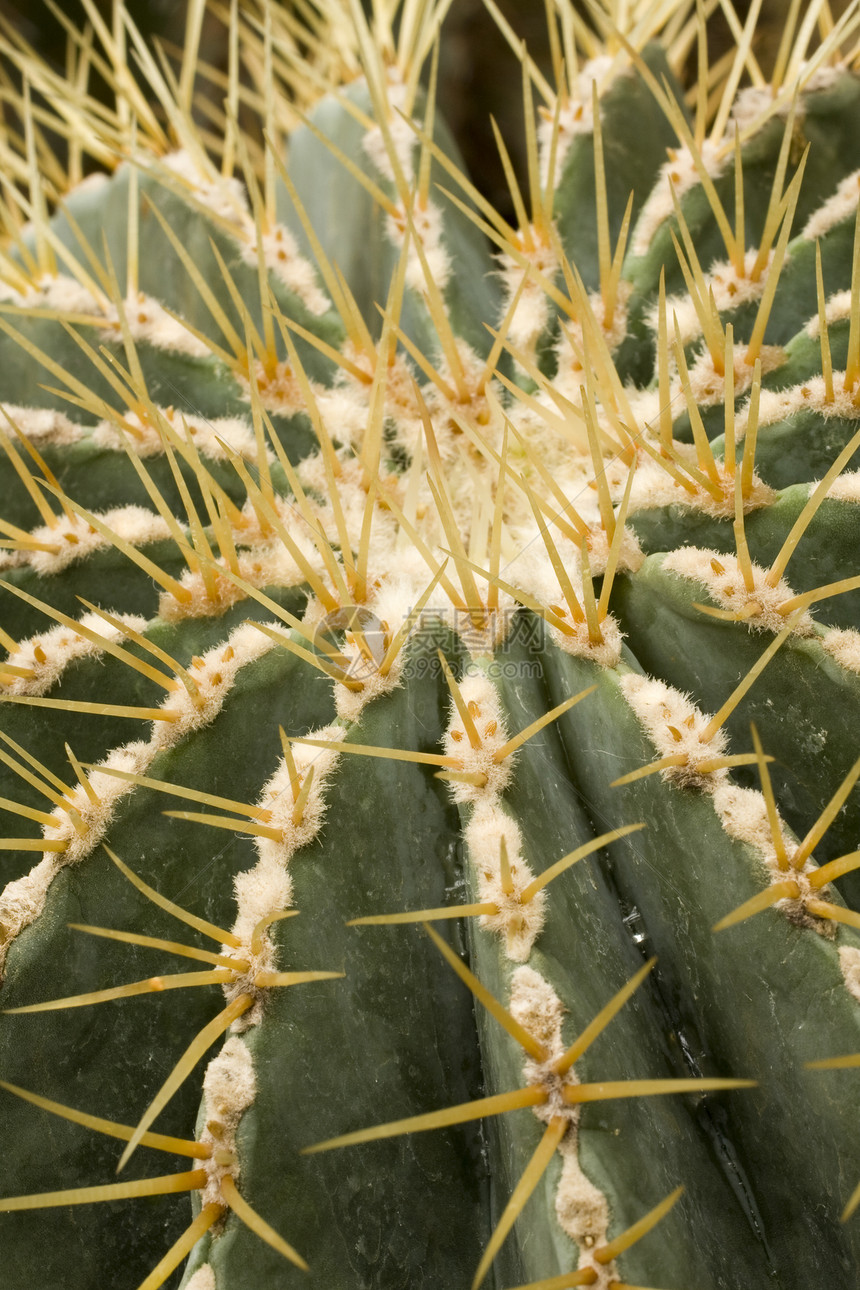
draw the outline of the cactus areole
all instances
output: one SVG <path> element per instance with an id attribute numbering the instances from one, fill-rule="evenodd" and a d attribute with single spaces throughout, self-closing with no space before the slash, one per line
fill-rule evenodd
<path id="1" fill-rule="evenodd" d="M 744 19 L 724 0 L 735 47 L 709 63 L 702 0 L 593 0 L 588 22 L 565 0 L 547 4 L 549 57 L 542 69 L 489 1 L 510 50 L 500 74 L 523 105 L 526 145 L 520 178 L 497 129 L 514 215 L 499 213 L 465 175 L 438 93 L 443 0 L 312 0 L 299 6 L 190 0 L 184 51 L 148 46 L 123 8 L 81 0 L 62 73 L 7 31 L 0 214 L 0 1246 L 5 1290 L 479 1290 L 808 1290 L 856 1290 L 860 1276 L 860 759 L 860 10 L 792 3 L 771 67 L 756 42 L 757 2 Z M 220 31 L 220 71 L 200 42 Z M 90 87 L 97 73 L 115 95 L 107 106 Z"/>

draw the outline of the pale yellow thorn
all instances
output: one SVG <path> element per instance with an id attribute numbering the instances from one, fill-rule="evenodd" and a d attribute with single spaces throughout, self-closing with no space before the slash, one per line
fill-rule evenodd
<path id="1" fill-rule="evenodd" d="M 520 899 L 522 904 L 528 904 L 540 890 L 579 860 L 621 838 L 646 826 L 643 822 L 612 830 L 593 839 L 579 847 L 546 869 L 522 890 Z"/>
<path id="2" fill-rule="evenodd" d="M 837 817 L 860 775 L 860 758 L 854 764 L 815 823 L 800 844 L 791 861 L 793 868 L 798 871 L 802 869 L 806 860 L 824 836 L 827 830 Z"/>
<path id="3" fill-rule="evenodd" d="M 184 1052 L 139 1122 L 134 1134 L 124 1151 L 117 1167 L 117 1172 L 121 1171 L 142 1139 L 143 1135 L 176 1091 L 191 1073 L 198 1061 L 212 1045 L 254 1002 L 251 995 L 240 994 L 203 1028 Z"/>
<path id="4" fill-rule="evenodd" d="M 757 1087 L 758 1081 L 742 1079 L 703 1078 L 671 1079 L 631 1080 L 571 1085 L 565 1087 L 563 1093 L 564 1102 L 575 1105 L 590 1102 L 634 1097 L 668 1095 L 691 1092 L 704 1092 Z"/>
<path id="5" fill-rule="evenodd" d="M 184 1192 L 204 1187 L 208 1176 L 204 1170 L 199 1170 L 128 1182 L 42 1193 L 26 1196 L 0 1199 L 0 1212 L 10 1212 L 117 1200 Z"/>
<path id="6" fill-rule="evenodd" d="M 73 789 L 61 780 L 46 766 L 4 732 L 0 731 L 0 738 L 25 762 L 38 772 L 39 779 L 0 747 L 0 760 L 6 764 L 22 778 L 33 786 L 44 796 L 58 805 L 64 805 L 64 800 L 72 797 Z"/>
<path id="7" fill-rule="evenodd" d="M 31 1013 L 86 1006 L 147 993 L 157 993 L 165 990 L 228 982 L 236 975 L 236 969 L 221 968 L 214 971 L 173 974 L 152 977 L 125 985 L 25 1006 L 2 1010 L 7 1013 Z"/>
<path id="8" fill-rule="evenodd" d="M 737 47 L 731 70 L 725 84 L 719 106 L 711 130 L 711 138 L 716 144 L 722 140 L 735 97 L 740 78 L 752 58 L 752 44 L 756 29 L 762 0 L 753 0 L 742 32 L 737 42 Z M 724 11 L 729 11 L 725 5 Z"/>
<path id="9" fill-rule="evenodd" d="M 292 1263 L 304 1271 L 310 1271 L 309 1266 L 293 1247 L 286 1242 L 248 1203 L 240 1194 L 232 1177 L 228 1174 L 221 1179 L 221 1194 L 231 1209 L 242 1222 L 261 1239 Z"/>
<path id="10" fill-rule="evenodd" d="M 579 1060 L 612 1020 L 653 969 L 657 960 L 653 956 L 612 998 L 600 1011 L 567 1049 L 564 1054 L 553 1062 L 553 1069 L 557 1075 L 562 1076 Z"/>
<path id="11" fill-rule="evenodd" d="M 658 328 L 657 351 L 659 403 L 659 430 L 661 444 L 665 450 L 671 449 L 673 440 L 672 429 L 671 385 L 669 370 L 669 350 L 665 282 L 665 266 L 661 266 L 659 284 L 658 307 Z"/>
<path id="12" fill-rule="evenodd" d="M 833 381 L 833 369 L 828 326 L 826 315 L 826 304 L 820 246 L 820 241 L 816 238 L 816 284 L 822 373 L 825 385 L 825 403 L 833 404 L 835 396 Z"/>
<path id="13" fill-rule="evenodd" d="M 711 930 L 717 932 L 737 924 L 770 907 L 782 899 L 798 899 L 801 893 L 798 883 L 792 878 L 771 885 L 742 904 L 715 924 Z"/>
<path id="14" fill-rule="evenodd" d="M 0 850 L 48 852 L 63 853 L 67 848 L 68 842 L 60 840 L 51 840 L 43 838 L 38 839 L 30 838 L 2 838 L 0 842 Z"/>
<path id="15" fill-rule="evenodd" d="M 31 1092 L 13 1084 L 0 1080 L 0 1088 L 44 1110 L 105 1135 L 125 1140 L 129 1140 L 134 1131 L 133 1127 L 91 1115 Z M 201 1142 L 148 1132 L 141 1141 L 144 1145 L 188 1157 L 206 1159 L 211 1155 L 211 1147 Z"/>
<path id="16" fill-rule="evenodd" d="M 587 1267 L 582 1269 L 528 1283 L 514 1288 L 514 1290 L 568 1290 L 573 1287 L 594 1285 L 599 1276 L 593 1267 Z M 613 1283 L 612 1290 L 622 1290 L 618 1283 Z"/>
<path id="17" fill-rule="evenodd" d="M 522 485 L 525 490 L 545 548 L 550 560 L 565 602 L 574 622 L 581 623 L 585 621 L 585 614 L 574 589 L 573 584 L 531 489 L 523 478 Z"/>
<path id="18" fill-rule="evenodd" d="M 71 923 L 67 925 L 72 929 L 106 939 L 163 950 L 184 957 L 216 965 L 232 971 L 244 970 L 248 965 L 246 961 L 232 958 L 178 942 L 137 933 L 89 925 Z"/>
<path id="19" fill-rule="evenodd" d="M 858 1184 L 841 1214 L 841 1221 L 846 1222 L 852 1216 L 860 1202 L 860 1184 Z"/>
<path id="20" fill-rule="evenodd" d="M 60 822 L 59 817 L 47 813 L 30 807 L 25 806 L 10 799 L 0 798 L 0 808 L 15 814 L 34 821 L 48 827 L 56 827 Z"/>
<path id="21" fill-rule="evenodd" d="M 720 755 L 696 761 L 696 769 L 703 774 L 707 774 L 719 769 L 758 764 L 759 760 L 755 753 Z M 763 759 L 766 763 L 776 760 L 772 755 L 765 755 Z"/>
<path id="22" fill-rule="evenodd" d="M 321 971 L 282 972 L 265 970 L 261 970 L 254 976 L 254 985 L 262 988 L 287 987 L 326 980 L 343 979 L 346 974 L 342 972 Z"/>
<path id="23" fill-rule="evenodd" d="M 499 764 L 542 729 L 563 715 L 579 702 L 597 689 L 596 684 L 586 688 L 555 707 L 530 724 L 506 742 L 494 755 L 494 761 Z"/>
<path id="24" fill-rule="evenodd" d="M 146 883 L 137 875 L 108 847 L 104 845 L 104 849 L 112 861 L 132 884 L 153 903 L 220 944 L 228 944 L 238 949 L 243 943 L 239 937 L 193 914 L 171 901 Z"/>
<path id="25" fill-rule="evenodd" d="M 203 1207 L 200 1212 L 151 1272 L 139 1286 L 137 1290 L 158 1290 L 181 1262 L 191 1251 L 201 1238 L 223 1214 L 224 1208 L 220 1203 L 212 1202 Z"/>
<path id="26" fill-rule="evenodd" d="M 459 957 L 436 932 L 429 923 L 424 923 L 424 929 L 446 960 L 479 1001 L 532 1058 L 539 1062 L 546 1060 L 546 1048 L 510 1014 L 481 983 L 466 966 Z"/>
<path id="27" fill-rule="evenodd" d="M 858 430 L 837 456 L 823 477 L 810 493 L 808 499 L 785 539 L 766 576 L 766 584 L 771 587 L 775 586 L 783 574 L 803 535 L 826 497 L 830 487 L 846 466 L 860 445 L 860 430 Z M 816 599 L 823 598 L 815 591 L 803 594 L 813 599 L 805 602 L 810 604 Z M 791 612 L 784 606 L 780 606 L 780 612 Z M 842 583 L 833 583 L 834 588 Z M 796 597 L 800 602 L 803 597 Z"/>
<path id="28" fill-rule="evenodd" d="M 67 498 L 69 506 L 94 529 L 107 539 L 110 544 L 123 553 L 161 586 L 166 591 L 182 604 L 187 604 L 192 596 L 192 592 L 162 570 L 152 561 L 131 544 L 121 537 L 101 520 L 73 501 Z"/>
<path id="29" fill-rule="evenodd" d="M 860 1053 L 856 1053 L 838 1057 L 825 1059 L 821 1059 L 804 1063 L 805 1069 L 852 1069 L 860 1066 Z"/>
<path id="30" fill-rule="evenodd" d="M 686 765 L 688 758 L 686 753 L 668 755 L 615 779 L 610 783 L 610 787 L 614 787 L 626 785 L 666 769 Z"/>
<path id="31" fill-rule="evenodd" d="M 10 656 L 17 651 L 17 642 L 0 626 L 0 645 L 2 645 Z"/>
<path id="32" fill-rule="evenodd" d="M 515 1189 L 494 1231 L 481 1260 L 472 1283 L 471 1290 L 476 1290 L 484 1280 L 507 1235 L 543 1176 L 557 1148 L 568 1129 L 569 1121 L 566 1116 L 560 1116 L 551 1120 L 545 1129 L 542 1137 Z"/>
<path id="33" fill-rule="evenodd" d="M 767 281 L 759 303 L 756 319 L 748 344 L 745 359 L 746 365 L 752 365 L 759 359 L 766 329 L 771 313 L 780 276 L 785 257 L 794 216 L 800 192 L 800 187 L 809 151 L 808 144 L 791 185 L 786 195 L 787 208 L 783 218 L 783 224 L 768 272 Z"/>
<path id="34" fill-rule="evenodd" d="M 593 1256 L 596 1262 L 606 1265 L 630 1248 L 655 1227 L 677 1202 L 683 1193 L 685 1187 L 679 1186 L 639 1220 L 606 1245 L 595 1250 Z"/>
<path id="35" fill-rule="evenodd" d="M 587 624 L 589 643 L 593 646 L 600 646 L 605 642 L 600 629 L 597 603 L 594 591 L 593 579 L 591 573 L 587 539 L 583 539 L 580 549 L 582 600 Z"/>
<path id="36" fill-rule="evenodd" d="M 458 684 L 442 652 L 439 648 L 437 655 L 440 661 L 447 684 L 458 713 L 463 723 L 471 747 L 476 750 L 482 748 L 482 741 L 467 705 L 462 695 Z"/>
<path id="37" fill-rule="evenodd" d="M 488 781 L 488 776 L 482 772 L 452 772 L 437 772 L 433 777 L 448 782 L 465 783 L 480 787 L 484 787 Z"/>
<path id="38" fill-rule="evenodd" d="M 860 867 L 860 851 L 853 851 L 837 858 L 825 864 L 807 876 L 810 886 L 815 890 L 819 889 L 831 881 Z"/>
<path id="39" fill-rule="evenodd" d="M 768 766 L 768 759 L 764 754 L 760 738 L 755 724 L 751 722 L 751 731 L 755 752 L 756 763 L 759 770 L 763 796 L 765 800 L 772 842 L 776 855 L 779 869 L 785 871 L 789 868 L 789 864 L 777 810 L 776 803 Z"/>
<path id="40" fill-rule="evenodd" d="M 252 933 L 251 942 L 252 954 L 257 955 L 261 952 L 263 932 L 275 922 L 285 920 L 297 916 L 300 911 L 295 909 L 289 909 L 271 913 L 263 918 L 256 924 Z"/>
<path id="41" fill-rule="evenodd" d="M 674 323 L 675 339 L 673 348 L 688 412 L 695 445 L 698 468 L 710 481 L 710 485 L 719 492 L 720 484 L 719 474 L 701 414 L 691 388 L 688 368 L 681 340 L 676 314 L 673 319 Z M 720 361 L 722 362 L 723 343 L 720 348 Z"/>
<path id="42" fill-rule="evenodd" d="M 597 618 L 600 623 L 607 616 L 611 592 L 618 566 L 634 478 L 639 459 L 634 456 L 629 468 L 624 494 L 615 516 L 614 529 L 604 571 L 600 597 L 597 607 Z"/>
<path id="43" fill-rule="evenodd" d="M 163 811 L 164 816 L 224 829 L 234 833 L 247 834 L 266 838 L 276 843 L 283 842 L 283 834 L 280 829 L 268 827 L 264 825 L 244 819 L 216 815 L 205 813 L 182 811 Z"/>
<path id="44" fill-rule="evenodd" d="M 301 1154 L 312 1154 L 342 1147 L 409 1133 L 447 1127 L 509 1111 L 543 1104 L 547 1097 L 545 1090 L 535 1087 L 528 1088 L 495 1095 L 441 1110 L 382 1124 L 327 1140 L 302 1149 Z"/>
<path id="45" fill-rule="evenodd" d="M 454 918 L 499 914 L 498 906 L 494 903 L 488 902 L 440 907 L 416 911 L 411 911 L 382 915 L 366 916 L 349 920 L 345 926 L 403 924 L 415 922 L 426 922 Z"/>
<path id="46" fill-rule="evenodd" d="M 362 745 L 332 740 L 320 740 L 308 737 L 290 737 L 292 742 L 347 753 L 420 763 L 433 766 L 456 767 L 460 764 L 455 758 L 440 754 L 435 754 L 403 749 L 395 749 L 378 746 Z"/>
<path id="47" fill-rule="evenodd" d="M 34 504 L 38 510 L 43 522 L 50 528 L 55 528 L 58 519 L 57 515 L 52 511 L 38 485 L 36 479 L 30 471 L 6 434 L 0 430 L 0 443 Z M 4 414 L 9 422 L 14 425 L 5 409 Z"/>
<path id="48" fill-rule="evenodd" d="M 514 886 L 506 839 L 503 833 L 500 838 L 500 874 L 502 889 L 504 894 L 509 895 L 513 894 Z M 526 897 L 525 892 L 521 898 L 524 904 L 531 897 Z"/>
<path id="49" fill-rule="evenodd" d="M 322 673 L 353 691 L 363 690 L 363 683 L 348 676 L 342 669 L 300 645 L 284 632 L 273 628 L 267 624 L 248 621 L 251 625 L 300 658 L 309 663 Z M 267 596 L 262 600 L 270 600 Z"/>
<path id="50" fill-rule="evenodd" d="M 313 783 L 315 767 L 313 765 L 307 770 L 298 795 L 295 800 L 294 807 L 291 817 L 293 824 L 297 826 L 302 822 L 305 807 L 309 797 Z"/>
<path id="51" fill-rule="evenodd" d="M 708 743 L 722 726 L 785 641 L 794 631 L 800 615 L 795 613 L 782 631 L 778 634 L 749 671 L 699 736 L 700 743 Z"/>
<path id="52" fill-rule="evenodd" d="M 388 675 L 398 653 L 405 643 L 414 623 L 419 617 L 429 600 L 436 587 L 442 580 L 448 562 L 447 558 L 439 568 L 406 619 L 393 637 L 378 668 L 379 674 L 384 677 Z"/>
<path id="53" fill-rule="evenodd" d="M 253 806 L 220 796 L 140 775 L 93 763 L 82 763 L 83 767 L 103 773 L 152 790 L 218 807 L 222 809 L 234 810 L 267 824 L 272 814 L 263 807 Z"/>
<path id="54" fill-rule="evenodd" d="M 178 719 L 178 714 L 158 708 L 137 707 L 96 702 L 55 699 L 34 696 L 16 695 L 0 695 L 0 702 L 32 706 L 93 715 L 114 716 L 147 721 L 165 721 L 172 722 Z"/>
<path id="55" fill-rule="evenodd" d="M 805 910 L 821 918 L 835 921 L 855 928 L 860 929 L 860 914 L 854 911 L 832 903 L 815 899 L 807 899 L 804 903 Z"/>

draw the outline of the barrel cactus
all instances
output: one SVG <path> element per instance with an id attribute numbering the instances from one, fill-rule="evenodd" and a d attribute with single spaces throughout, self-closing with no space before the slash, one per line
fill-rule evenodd
<path id="1" fill-rule="evenodd" d="M 519 181 L 497 130 L 515 217 L 499 213 L 465 175 L 437 91 L 443 0 L 317 0 L 293 6 L 190 3 L 185 50 L 174 59 L 145 44 L 119 0 L 109 20 L 87 0 L 62 75 L 7 33 L 0 282 L 0 664 L 2 1245 L 8 1290 L 398 1288 L 753 1290 L 856 1286 L 860 1263 L 860 1142 L 851 1112 L 860 1077 L 860 760 L 860 474 L 860 92 L 857 6 L 791 5 L 767 80 L 756 51 L 757 2 L 743 21 L 723 2 L 736 47 L 709 62 L 703 0 L 591 4 L 587 23 L 567 0 L 548 0 L 549 69 L 542 70 L 488 0 L 513 52 L 505 75 L 524 106 L 527 166 Z M 203 26 L 225 31 L 225 71 L 200 55 Z M 114 87 L 110 108 L 90 92 L 93 71 Z"/>

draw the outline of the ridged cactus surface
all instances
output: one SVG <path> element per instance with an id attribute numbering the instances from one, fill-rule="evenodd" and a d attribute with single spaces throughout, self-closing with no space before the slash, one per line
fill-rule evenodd
<path id="1" fill-rule="evenodd" d="M 0 1242 L 5 1290 L 292 1290 L 564 1290 L 787 1290 L 856 1287 L 860 1273 L 860 1144 L 854 1111 L 860 1074 L 860 475 L 860 16 L 855 3 L 837 22 L 829 4 L 791 5 L 772 69 L 758 62 L 755 3 L 744 22 L 724 0 L 737 46 L 709 66 L 702 3 L 600 2 L 586 22 L 566 0 L 548 4 L 550 68 L 542 71 L 489 2 L 512 47 L 503 75 L 524 106 L 527 169 L 518 179 L 499 134 L 515 217 L 499 214 L 465 176 L 436 91 L 444 2 L 315 0 L 302 6 L 190 4 L 186 47 L 173 63 L 145 44 L 118 0 L 108 21 L 85 0 L 63 77 L 7 32 L 0 280 L 0 1100 Z M 225 27 L 225 69 L 199 56 L 203 24 Z M 89 91 L 96 71 L 116 92 L 108 108 Z"/>

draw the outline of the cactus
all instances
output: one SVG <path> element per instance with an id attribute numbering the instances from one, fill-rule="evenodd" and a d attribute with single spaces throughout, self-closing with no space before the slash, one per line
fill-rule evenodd
<path id="1" fill-rule="evenodd" d="M 159 59 L 117 0 L 109 23 L 88 0 L 62 76 L 10 33 L 0 263 L 0 754 L 2 1230 L 6 1287 L 212 1290 L 318 1288 L 767 1290 L 858 1283 L 860 1146 L 850 1115 L 860 1061 L 859 575 L 860 331 L 860 14 L 792 4 L 767 81 L 753 41 L 760 4 L 743 23 L 725 0 L 737 47 L 709 66 L 702 2 L 592 4 L 588 23 L 564 0 L 547 5 L 551 70 L 541 70 L 489 0 L 509 44 L 527 131 L 523 192 L 498 131 L 516 223 L 495 210 L 466 176 L 436 100 L 442 0 L 378 0 L 367 20 L 356 0 L 218 7 L 192 0 L 181 61 Z M 226 26 L 227 73 L 199 57 L 203 21 Z M 87 88 L 96 70 L 116 91 L 108 109 Z"/>

